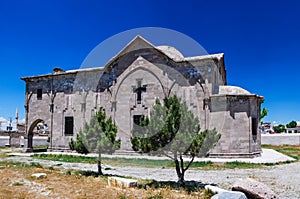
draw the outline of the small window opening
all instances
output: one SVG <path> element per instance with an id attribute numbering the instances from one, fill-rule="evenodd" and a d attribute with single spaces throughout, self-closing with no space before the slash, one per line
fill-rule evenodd
<path id="1" fill-rule="evenodd" d="M 73 135 L 74 121 L 73 117 L 65 117 L 65 135 Z"/>
<path id="2" fill-rule="evenodd" d="M 37 89 L 37 98 L 38 100 L 42 100 L 42 89 Z"/>

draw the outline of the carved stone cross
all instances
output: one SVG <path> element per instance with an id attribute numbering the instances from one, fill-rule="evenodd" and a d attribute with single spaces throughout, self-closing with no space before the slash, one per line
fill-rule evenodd
<path id="1" fill-rule="evenodd" d="M 137 86 L 132 86 L 133 90 L 133 92 L 137 94 L 137 99 L 136 97 L 137 103 L 138 104 L 140 104 L 142 99 L 142 93 L 147 91 L 146 90 L 147 85 L 143 85 L 142 87 L 141 82 L 141 80 L 137 80 Z"/>

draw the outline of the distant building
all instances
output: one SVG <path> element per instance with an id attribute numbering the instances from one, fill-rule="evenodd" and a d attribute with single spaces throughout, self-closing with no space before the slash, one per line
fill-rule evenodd
<path id="1" fill-rule="evenodd" d="M 261 124 L 261 127 L 262 133 L 270 133 L 270 134 L 274 133 L 274 131 L 272 127 L 271 122 L 265 122 Z"/>
<path id="2" fill-rule="evenodd" d="M 33 134 L 35 127 L 41 122 L 47 125 L 50 136 L 50 148 L 55 149 L 68 148 L 68 143 L 72 137 L 76 139 L 76 135 L 86 122 L 98 111 L 100 107 L 104 107 L 107 116 L 112 118 L 118 127 L 118 135 L 121 140 L 121 150 L 126 151 L 132 150 L 130 141 L 132 125 L 137 124 L 141 115 L 149 115 L 151 109 L 157 99 L 162 100 L 168 96 L 177 95 L 188 104 L 189 108 L 200 121 L 201 130 L 216 128 L 222 136 L 217 145 L 211 152 L 209 156 L 236 157 L 253 157 L 261 154 L 261 137 L 259 129 L 260 106 L 264 99 L 241 88 L 227 85 L 226 72 L 224 61 L 224 54 L 218 54 L 189 57 L 185 57 L 173 47 L 167 46 L 155 46 L 138 36 L 115 56 L 103 67 L 65 71 L 56 67 L 53 74 L 20 78 L 26 82 L 26 99 L 25 103 L 26 113 L 26 131 L 29 136 Z M 27 146 L 33 146 L 29 142 Z"/>
<path id="3" fill-rule="evenodd" d="M 295 128 L 286 128 L 286 133 L 300 133 L 300 123 L 298 120 L 297 125 Z"/>

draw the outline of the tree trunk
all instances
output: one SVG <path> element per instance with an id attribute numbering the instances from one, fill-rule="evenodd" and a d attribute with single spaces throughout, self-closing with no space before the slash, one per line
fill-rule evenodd
<path id="1" fill-rule="evenodd" d="M 181 167 L 183 163 L 182 161 L 181 164 L 179 162 L 177 158 L 177 156 L 175 156 L 176 158 L 174 160 L 176 168 L 177 178 L 178 176 L 178 182 L 181 187 L 184 187 L 185 186 L 184 173 L 185 173 L 184 169 L 181 169 Z"/>
<path id="2" fill-rule="evenodd" d="M 184 187 L 185 186 L 184 173 L 185 175 L 184 162 L 182 156 L 182 154 L 180 154 L 180 159 L 181 173 L 179 180 L 179 183 L 181 187 Z"/>
<path id="3" fill-rule="evenodd" d="M 184 173 L 183 171 L 179 177 L 178 175 L 178 182 L 180 186 L 181 187 L 185 187 Z"/>
<path id="4" fill-rule="evenodd" d="M 101 162 L 101 151 L 99 151 L 98 154 L 98 173 L 99 175 L 103 175 L 102 171 Z"/>

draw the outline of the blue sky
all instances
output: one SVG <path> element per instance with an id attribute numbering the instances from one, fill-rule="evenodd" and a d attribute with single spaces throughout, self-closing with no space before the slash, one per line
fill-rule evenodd
<path id="1" fill-rule="evenodd" d="M 299 76 L 300 72 L 299 48 L 300 44 L 300 2 L 291 0 L 279 1 L 203 1 L 199 0 L 171 1 L 146 0 L 132 1 L 82 1 L 75 0 L 65 1 L 15 1 L 0 1 L 0 63 L 1 67 L 0 80 L 0 115 L 6 118 L 14 117 L 15 109 L 19 109 L 20 118 L 24 118 L 25 83 L 21 81 L 19 77 L 51 73 L 55 65 L 67 70 L 80 68 L 82 62 L 92 49 L 111 36 L 130 29 L 142 27 L 161 27 L 176 30 L 189 36 L 201 44 L 209 54 L 214 53 L 224 52 L 228 84 L 241 86 L 251 92 L 264 96 L 266 100 L 262 106 L 268 109 L 269 113 L 265 121 L 276 121 L 284 124 L 292 120 L 300 121 L 300 80 Z"/>

